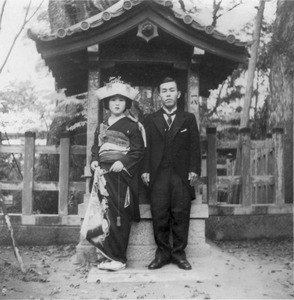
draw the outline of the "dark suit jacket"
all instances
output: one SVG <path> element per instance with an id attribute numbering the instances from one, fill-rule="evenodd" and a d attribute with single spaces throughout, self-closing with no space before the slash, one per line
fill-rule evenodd
<path id="1" fill-rule="evenodd" d="M 183 111 L 178 111 L 171 129 L 172 131 L 172 141 L 171 145 L 172 161 L 174 168 L 188 188 L 193 200 L 195 196 L 194 188 L 191 187 L 188 178 L 189 172 L 196 172 L 200 177 L 201 171 L 201 159 L 200 140 L 198 128 L 194 114 Z M 147 149 L 146 149 L 143 162 L 142 173 L 150 173 L 150 186 L 151 190 L 156 177 L 164 152 L 164 141 L 166 122 L 163 116 L 163 109 L 161 109 L 147 117 L 144 123 L 146 131 L 147 143 Z"/>

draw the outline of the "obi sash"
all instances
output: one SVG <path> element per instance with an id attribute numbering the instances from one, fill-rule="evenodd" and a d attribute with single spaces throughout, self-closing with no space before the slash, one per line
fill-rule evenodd
<path id="1" fill-rule="evenodd" d="M 127 154 L 130 149 L 130 142 L 128 137 L 123 133 L 118 131 L 110 130 L 104 130 L 99 136 L 99 147 L 100 145 L 99 153 L 99 161 L 102 162 L 108 162 L 110 163 L 119 160 Z"/>

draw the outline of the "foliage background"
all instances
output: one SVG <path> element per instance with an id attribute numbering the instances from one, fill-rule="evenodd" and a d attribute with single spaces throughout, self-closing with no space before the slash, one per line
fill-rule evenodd
<path id="1" fill-rule="evenodd" d="M 4 142 L 8 143 L 12 142 L 14 136 L 22 135 L 27 131 L 34 131 L 42 143 L 50 145 L 59 143 L 60 134 L 66 130 L 70 130 L 72 144 L 85 144 L 86 108 L 86 95 L 77 95 L 73 97 L 66 97 L 64 90 L 56 91 L 52 75 L 37 52 L 33 41 L 28 38 L 27 29 L 35 30 L 42 34 L 50 32 L 48 12 L 48 1 L 36 0 L 31 1 L 27 0 L 20 2 L 16 0 L 7 1 L 3 16 L 0 33 L 1 50 L 0 57 L 0 63 L 4 60 L 5 56 L 23 21 L 23 17 L 30 4 L 29 16 L 41 3 L 41 8 L 25 27 L 12 50 L 8 61 L 0 75 L 0 131 L 4 133 Z M 235 71 L 225 82 L 219 84 L 218 89 L 211 91 L 209 99 L 202 99 L 201 118 L 202 135 L 205 136 L 205 127 L 209 125 L 217 125 L 219 138 L 226 139 L 235 139 L 238 131 L 245 90 L 246 66 Z M 256 8 L 258 0 L 247 1 L 235 0 L 212 1 L 196 0 L 179 1 L 174 3 L 191 14 L 195 14 L 199 21 L 206 25 L 212 24 L 216 25 L 216 29 L 228 34 L 234 34 L 237 38 L 250 43 L 253 29 L 253 20 L 256 15 Z M 259 55 L 251 113 L 250 125 L 253 130 L 253 138 L 259 139 L 265 137 L 268 129 L 268 100 L 270 96 L 268 87 L 270 44 L 276 1 L 272 0 L 267 2 Z M 58 158 L 48 155 L 41 155 L 36 162 L 36 180 L 58 180 Z M 0 180 L 20 180 L 22 168 L 22 156 L 16 157 L 1 155 Z M 35 194 L 34 211 L 56 213 L 57 207 L 57 196 L 50 192 Z M 80 180 L 80 176 L 83 172 L 84 162 L 83 158 L 71 157 L 71 180 Z M 140 107 L 141 111 L 135 110 L 135 114 L 143 115 L 152 111 L 148 90 L 144 90 L 143 97 Z M 71 195 L 69 201 L 76 203 L 72 211 L 76 211 L 76 206 L 81 200 L 80 195 Z M 20 196 L 15 194 L 16 204 L 11 210 L 20 211 Z M 1 7 L 5 0 L 0 0 Z"/>

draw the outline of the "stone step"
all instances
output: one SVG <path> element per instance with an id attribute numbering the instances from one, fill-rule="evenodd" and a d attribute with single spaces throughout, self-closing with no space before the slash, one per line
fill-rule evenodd
<path id="1" fill-rule="evenodd" d="M 147 267 L 150 261 L 128 261 L 127 268 L 123 270 L 115 272 L 111 271 L 99 270 L 97 267 L 93 267 L 90 271 L 87 278 L 87 283 L 123 283 L 146 282 L 150 283 L 155 282 L 185 281 L 189 280 L 198 281 L 206 280 L 210 279 L 208 275 L 201 272 L 199 270 L 196 266 L 198 264 L 194 261 L 190 261 L 192 266 L 192 270 L 187 271 L 179 269 L 176 265 L 172 264 L 166 265 L 160 269 L 154 270 L 149 270 Z"/>
<path id="2" fill-rule="evenodd" d="M 132 225 L 127 253 L 127 259 L 135 261 L 151 261 L 154 257 L 156 247 L 153 234 L 152 220 L 151 216 L 150 205 L 140 205 L 141 221 L 137 223 L 133 223 Z M 205 239 L 205 221 L 208 217 L 208 206 L 204 204 L 200 204 L 193 201 L 192 203 L 188 241 L 188 245 L 186 251 L 187 258 L 191 258 L 204 256 L 210 254 L 210 248 Z M 93 262 L 96 258 L 96 252 L 94 247 L 87 243 L 80 243 L 77 247 L 77 262 L 83 263 L 86 262 Z"/>
<path id="3" fill-rule="evenodd" d="M 134 223 L 132 226 L 127 254 L 128 259 L 135 260 L 153 260 L 156 248 L 153 233 L 150 205 L 140 206 L 141 220 L 139 223 Z M 205 240 L 205 219 L 208 218 L 208 206 L 203 204 L 198 204 L 193 201 L 192 203 L 188 241 L 188 245 L 186 251 L 187 258 L 200 257 L 209 253 L 209 246 Z"/>

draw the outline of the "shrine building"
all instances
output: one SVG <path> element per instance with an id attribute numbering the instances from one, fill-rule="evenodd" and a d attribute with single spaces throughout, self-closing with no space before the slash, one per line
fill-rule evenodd
<path id="1" fill-rule="evenodd" d="M 62 1 L 50 0 L 49 5 L 49 17 L 51 24 L 52 32 L 44 36 L 30 31 L 30 37 L 35 41 L 37 49 L 51 71 L 56 83 L 56 89 L 65 89 L 67 96 L 87 93 L 88 112 L 87 119 L 87 157 L 84 175 L 87 179 L 85 199 L 90 195 L 88 185 L 91 175 L 90 168 L 91 148 L 96 127 L 103 119 L 102 111 L 94 92 L 113 76 L 120 76 L 122 80 L 140 89 L 142 94 L 149 90 L 151 110 L 157 110 L 160 104 L 156 95 L 156 86 L 160 78 L 165 75 L 172 74 L 178 81 L 182 96 L 178 106 L 193 113 L 200 124 L 199 107 L 199 97 L 208 97 L 211 89 L 215 89 L 241 64 L 247 64 L 248 54 L 244 44 L 231 35 L 224 35 L 211 26 L 206 26 L 197 21 L 197 16 L 188 13 L 175 1 L 161 0 L 79 1 Z M 208 217 L 207 205 L 198 203 L 198 207 L 191 210 L 198 227 L 200 221 L 203 229 L 204 220 Z M 197 239 L 198 241 L 204 238 L 204 228 Z"/>

